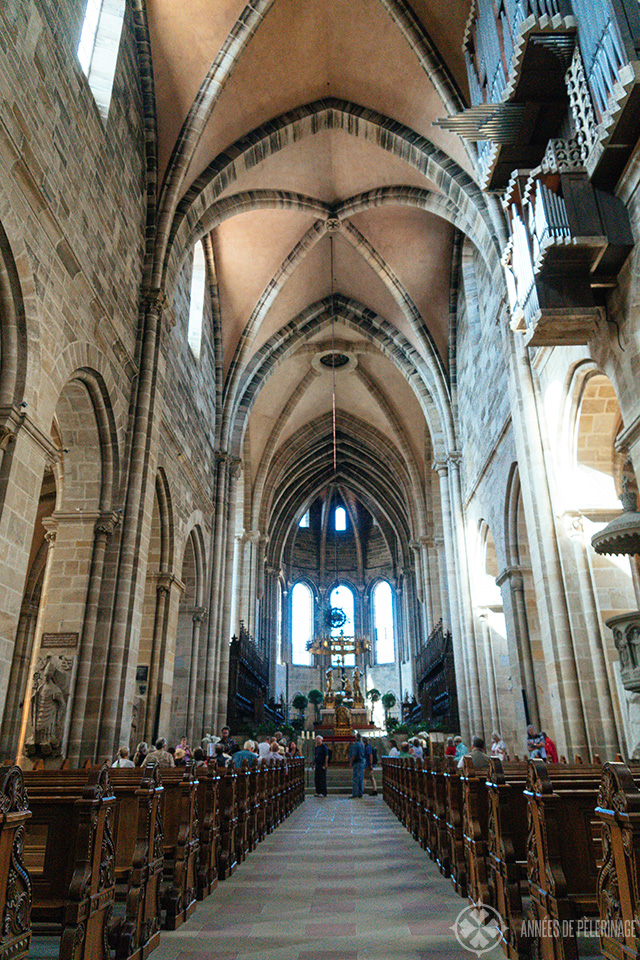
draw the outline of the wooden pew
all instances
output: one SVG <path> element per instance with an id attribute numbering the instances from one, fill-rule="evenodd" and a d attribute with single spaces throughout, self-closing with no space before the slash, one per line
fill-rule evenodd
<path id="1" fill-rule="evenodd" d="M 118 774 L 137 780 L 142 773 L 142 780 L 135 788 L 135 809 L 131 809 L 128 803 L 119 808 L 117 848 L 128 849 L 128 834 L 133 832 L 135 836 L 127 885 L 125 915 L 112 920 L 109 926 L 109 942 L 115 953 L 115 960 L 143 960 L 159 945 L 161 924 L 160 893 L 164 866 L 162 806 L 164 789 L 162 785 L 159 766 L 152 759 L 141 769 L 113 770 L 114 790 L 117 800 L 126 795 L 121 788 L 127 783 Z M 125 808 L 130 813 L 130 820 L 124 817 Z"/>
<path id="2" fill-rule="evenodd" d="M 553 781 L 544 760 L 529 760 L 525 795 L 528 803 L 527 869 L 530 897 L 530 912 L 533 954 L 547 960 L 574 960 L 578 955 L 575 920 L 599 915 L 596 888 L 602 850 L 600 825 L 595 813 L 601 776 L 601 766 L 582 765 L 581 773 L 571 776 L 572 768 L 555 765 Z"/>
<path id="3" fill-rule="evenodd" d="M 431 777 L 433 786 L 432 791 L 432 801 L 430 844 L 430 853 L 444 876 L 450 876 L 450 846 L 448 841 L 447 824 L 447 792 L 442 759 L 437 759 L 434 763 Z"/>
<path id="4" fill-rule="evenodd" d="M 464 756 L 461 780 L 462 790 L 462 825 L 464 852 L 466 867 L 467 896 L 472 903 L 480 902 L 490 906 L 495 905 L 489 883 L 488 848 L 489 824 L 489 805 L 486 781 L 488 770 L 477 770 L 474 766 L 472 756 Z"/>
<path id="5" fill-rule="evenodd" d="M 600 942 L 603 955 L 607 960 L 636 960 L 640 953 L 640 772 L 621 762 L 604 764 L 596 811 L 601 824 L 603 849 L 602 866 L 598 877 L 597 894 L 601 931 Z"/>
<path id="6" fill-rule="evenodd" d="M 32 816 L 25 835 L 25 861 L 32 877 L 33 891 L 32 922 L 61 931 L 60 960 L 108 960 L 107 934 L 115 897 L 115 855 L 112 831 L 113 814 L 116 801 L 109 779 L 108 767 L 104 766 L 91 769 L 83 787 L 42 770 L 24 772 Z"/>
<path id="7" fill-rule="evenodd" d="M 237 776 L 234 770 L 227 768 L 222 772 L 219 781 L 220 835 L 220 851 L 218 865 L 218 879 L 223 882 L 231 875 L 237 864 L 236 830 L 237 826 L 236 785 Z"/>
<path id="8" fill-rule="evenodd" d="M 446 822 L 447 840 L 449 852 L 449 873 L 453 887 L 458 894 L 463 897 L 467 897 L 467 880 L 462 813 L 462 785 L 460 772 L 452 758 L 447 758 L 444 773 L 446 796 Z"/>
<path id="9" fill-rule="evenodd" d="M 214 890 L 218 883 L 218 877 L 220 846 L 220 837 L 219 784 L 220 776 L 213 762 L 206 767 L 198 767 L 196 771 L 198 778 L 197 801 L 199 817 L 199 855 L 197 881 L 197 900 L 203 900 Z"/>
<path id="10" fill-rule="evenodd" d="M 197 868 L 199 848 L 199 828 L 197 808 L 197 794 L 198 782 L 193 765 L 182 767 L 162 767 L 162 780 L 164 791 L 163 823 L 164 827 L 164 879 L 161 892 L 161 904 L 164 911 L 163 926 L 171 930 L 177 929 L 195 910 L 197 890 Z"/>
<path id="11" fill-rule="evenodd" d="M 527 771 L 527 763 L 507 762 L 503 763 L 497 758 L 491 758 L 487 784 L 489 808 L 487 860 L 490 874 L 489 886 L 492 891 L 493 905 L 503 919 L 503 949 L 509 960 L 517 960 L 520 956 L 529 956 L 530 940 L 522 931 L 525 916 L 522 893 L 527 878 L 527 799 L 524 793 Z"/>
<path id="12" fill-rule="evenodd" d="M 20 960 L 29 954 L 31 935 L 32 885 L 30 876 L 25 866 L 23 845 L 26 824 L 31 816 L 22 772 L 19 767 L 13 766 L 2 771 L 2 784 L 0 788 L 0 916 L 2 920 L 0 927 L 0 960 Z"/>

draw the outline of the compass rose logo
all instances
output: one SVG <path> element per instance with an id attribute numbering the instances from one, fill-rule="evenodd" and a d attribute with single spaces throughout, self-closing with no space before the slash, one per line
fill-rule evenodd
<path id="1" fill-rule="evenodd" d="M 503 931 L 503 922 L 501 916 L 492 908 L 479 901 L 462 910 L 458 915 L 454 924 L 451 928 L 454 932 L 458 942 L 464 949 L 478 957 L 489 952 L 501 943 Z"/>

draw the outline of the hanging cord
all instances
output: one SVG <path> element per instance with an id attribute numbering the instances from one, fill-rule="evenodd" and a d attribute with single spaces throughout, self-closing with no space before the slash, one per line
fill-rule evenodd
<path id="1" fill-rule="evenodd" d="M 334 237 L 330 234 L 330 274 L 331 296 L 331 326 L 332 348 L 332 430 L 333 452 L 333 490 L 334 512 L 334 580 L 337 581 L 337 535 L 335 520 L 335 511 L 338 505 L 337 490 L 337 441 L 336 418 L 336 384 L 335 361 L 335 320 L 334 297 Z"/>

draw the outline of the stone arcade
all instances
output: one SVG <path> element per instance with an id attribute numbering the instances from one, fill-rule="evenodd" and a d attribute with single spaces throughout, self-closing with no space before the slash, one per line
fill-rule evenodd
<path id="1" fill-rule="evenodd" d="M 640 9 L 636 0 L 462 0 L 272 0 L 166 3 L 155 0 L 9 0 L 0 11 L 0 665 L 1 753 L 8 760 L 19 752 L 53 765 L 114 756 L 120 744 L 217 732 L 226 719 L 288 714 L 295 694 L 325 689 L 330 660 L 312 646 L 320 637 L 343 634 L 368 640 L 341 660 L 352 685 L 356 667 L 362 686 L 358 709 L 383 724 L 382 704 L 420 698 L 426 721 L 468 737 L 498 729 L 512 752 L 521 753 L 527 721 L 550 732 L 563 754 L 640 754 L 640 686 L 637 679 L 638 557 L 594 552 L 590 539 L 619 515 L 623 481 L 634 492 L 640 456 L 639 210 Z"/>

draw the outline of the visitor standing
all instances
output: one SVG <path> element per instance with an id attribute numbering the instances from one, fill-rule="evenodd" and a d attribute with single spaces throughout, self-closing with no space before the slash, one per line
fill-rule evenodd
<path id="1" fill-rule="evenodd" d="M 497 731 L 493 731 L 492 735 L 491 752 L 491 756 L 499 758 L 503 763 L 507 758 L 507 751 L 506 744 Z"/>
<path id="2" fill-rule="evenodd" d="M 369 742 L 367 738 L 363 738 L 363 742 L 365 750 L 365 765 L 364 776 L 371 785 L 371 795 L 373 796 L 377 795 L 377 786 L 373 770 L 377 760 L 376 750 Z"/>
<path id="3" fill-rule="evenodd" d="M 352 797 L 357 798 L 362 798 L 364 785 L 365 751 L 360 732 L 355 734 L 356 738 L 355 742 L 351 743 L 349 749 L 349 760 L 352 767 Z"/>
<path id="4" fill-rule="evenodd" d="M 328 747 L 324 744 L 322 736 L 316 736 L 316 745 L 314 751 L 314 770 L 315 796 L 327 797 L 327 772 L 329 757 Z"/>
<path id="5" fill-rule="evenodd" d="M 541 732 L 541 737 L 544 738 L 544 742 L 545 750 L 548 762 L 555 763 L 559 763 L 558 751 L 555 743 L 545 732 Z"/>

